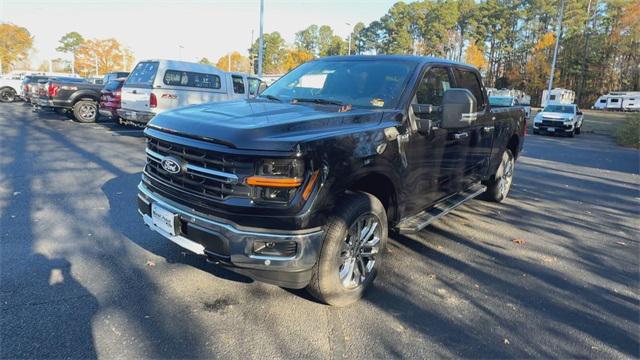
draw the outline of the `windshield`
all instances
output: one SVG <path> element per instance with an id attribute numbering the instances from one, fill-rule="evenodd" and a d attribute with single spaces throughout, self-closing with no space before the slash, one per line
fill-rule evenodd
<path id="1" fill-rule="evenodd" d="M 489 102 L 491 106 L 500 107 L 509 107 L 514 105 L 514 99 L 511 97 L 489 96 Z"/>
<path id="2" fill-rule="evenodd" d="M 277 98 L 282 101 L 291 101 L 295 99 L 308 101 L 315 100 L 349 104 L 355 107 L 374 108 L 392 108 L 396 106 L 408 79 L 417 64 L 404 61 L 366 61 L 330 60 L 328 61 L 314 61 L 303 64 L 281 78 L 261 93 L 261 97 Z"/>
<path id="3" fill-rule="evenodd" d="M 574 114 L 574 107 L 571 105 L 550 105 L 544 108 L 544 112 L 569 113 Z"/>

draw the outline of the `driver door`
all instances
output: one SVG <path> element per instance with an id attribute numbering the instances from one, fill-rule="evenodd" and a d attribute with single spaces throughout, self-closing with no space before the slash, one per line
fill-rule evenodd
<path id="1" fill-rule="evenodd" d="M 432 106 L 434 110 L 427 114 L 420 114 L 419 118 L 430 120 L 432 125 L 430 130 L 426 133 L 416 132 L 418 115 L 414 114 L 410 107 L 409 116 L 414 130 L 407 144 L 407 171 L 404 190 L 411 193 L 404 197 L 407 201 L 405 204 L 407 213 L 416 213 L 431 206 L 439 200 L 462 189 L 464 168 L 469 144 L 469 137 L 458 137 L 459 129 L 444 129 L 439 126 L 442 120 L 442 113 L 441 108 L 444 92 L 452 86 L 452 76 L 450 67 L 444 65 L 431 67 L 425 72 L 411 103 Z"/>

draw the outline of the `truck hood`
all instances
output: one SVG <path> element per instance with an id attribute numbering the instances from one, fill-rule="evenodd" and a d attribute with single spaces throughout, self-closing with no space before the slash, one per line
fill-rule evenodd
<path id="1" fill-rule="evenodd" d="M 244 100 L 197 105 L 164 112 L 154 117 L 149 123 L 149 127 L 225 144 L 233 148 L 253 150 L 290 151 L 294 150 L 297 144 L 324 136 L 335 135 L 374 126 L 380 122 L 384 112 L 379 110 L 355 109 L 345 112 L 339 112 L 338 107 L 333 105 L 295 104 L 259 99 Z"/>
<path id="2" fill-rule="evenodd" d="M 548 112 L 541 112 L 539 116 L 550 119 L 556 119 L 560 120 L 567 119 L 573 119 L 573 114 L 568 113 Z"/>

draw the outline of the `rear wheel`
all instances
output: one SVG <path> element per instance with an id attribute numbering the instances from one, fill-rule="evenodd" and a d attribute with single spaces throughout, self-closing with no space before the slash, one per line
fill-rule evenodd
<path id="1" fill-rule="evenodd" d="M 87 123 L 91 123 L 96 121 L 98 109 L 97 110 L 97 105 L 95 101 L 87 100 L 82 100 L 75 103 L 73 107 L 73 113 L 75 118 L 78 122 Z"/>
<path id="2" fill-rule="evenodd" d="M 383 250 L 386 244 L 388 228 L 385 209 L 379 200 L 372 195 L 365 193 L 357 193 L 345 197 L 342 205 L 331 218 L 327 225 L 323 245 L 320 256 L 313 270 L 313 275 L 307 290 L 320 301 L 335 306 L 346 306 L 360 299 L 365 291 L 371 284 L 377 275 Z"/>
<path id="3" fill-rule="evenodd" d="M 502 202 L 508 195 L 512 182 L 515 163 L 515 159 L 513 154 L 510 149 L 506 149 L 503 154 L 501 162 L 492 180 L 484 183 L 487 187 L 487 191 L 483 194 L 485 199 L 495 202 Z"/>
<path id="4" fill-rule="evenodd" d="M 1 90 L 0 91 L 0 102 L 6 103 L 10 103 L 16 100 L 16 91 L 11 88 L 6 88 Z"/>

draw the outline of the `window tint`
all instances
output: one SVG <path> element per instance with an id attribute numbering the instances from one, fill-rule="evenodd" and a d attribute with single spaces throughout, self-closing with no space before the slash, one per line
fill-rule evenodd
<path id="1" fill-rule="evenodd" d="M 427 104 L 437 106 L 442 105 L 442 99 L 444 95 L 444 92 L 450 88 L 450 80 L 448 72 L 445 68 L 431 68 L 425 75 L 418 88 L 416 96 L 418 104 Z"/>
<path id="2" fill-rule="evenodd" d="M 485 103 L 484 95 L 483 95 L 481 83 L 475 73 L 467 70 L 455 69 L 455 75 L 457 83 L 457 87 L 461 88 L 465 88 L 469 90 L 475 97 L 477 106 L 476 107 L 477 111 L 481 111 L 484 109 Z"/>
<path id="3" fill-rule="evenodd" d="M 136 65 L 136 67 L 128 78 L 126 84 L 129 85 L 134 85 L 138 86 L 151 87 L 155 78 L 158 67 L 158 62 L 141 62 Z"/>
<path id="4" fill-rule="evenodd" d="M 550 95 L 549 98 L 551 100 L 555 100 L 556 99 L 556 95 Z"/>
<path id="5" fill-rule="evenodd" d="M 251 95 L 257 95 L 258 92 L 260 87 L 260 80 L 255 78 L 248 78 L 248 82 L 249 92 Z"/>
<path id="6" fill-rule="evenodd" d="M 244 82 L 242 76 L 233 75 L 232 77 L 233 87 L 234 93 L 239 94 L 243 94 L 245 93 L 245 89 Z"/>
<path id="7" fill-rule="evenodd" d="M 216 75 L 212 74 L 199 73 L 173 70 L 166 70 L 164 77 L 164 84 L 172 86 L 178 86 L 213 89 L 220 89 L 221 86 L 220 77 Z"/>
<path id="8" fill-rule="evenodd" d="M 612 104 L 613 103 L 616 103 L 620 100 L 618 99 L 611 99 Z"/>

